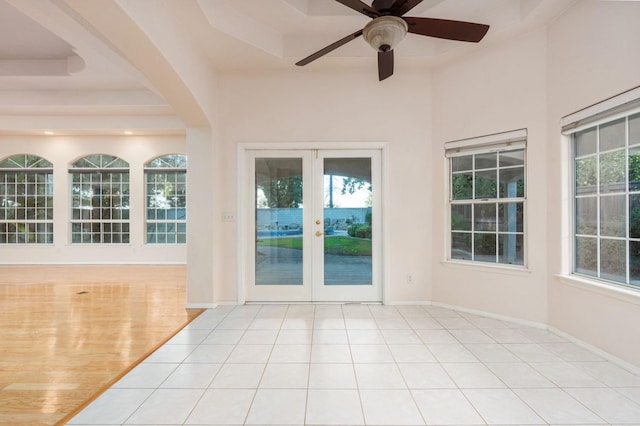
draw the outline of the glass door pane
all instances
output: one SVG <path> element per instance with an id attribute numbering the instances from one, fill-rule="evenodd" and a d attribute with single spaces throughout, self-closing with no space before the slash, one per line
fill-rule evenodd
<path id="1" fill-rule="evenodd" d="M 377 150 L 319 150 L 316 155 L 317 160 L 314 176 L 314 197 L 312 249 L 313 257 L 313 301 L 365 302 L 378 302 L 382 300 L 381 269 L 381 217 L 380 213 L 381 181 L 381 152 Z"/>
<path id="2" fill-rule="evenodd" d="M 371 158 L 324 158 L 323 170 L 324 202 L 323 216 L 324 224 L 324 286 L 350 285 L 372 286 L 372 249 L 373 225 L 372 204 L 373 200 L 371 172 Z"/>
<path id="3" fill-rule="evenodd" d="M 303 286 L 303 270 L 303 158 L 262 158 L 255 158 L 255 257 L 255 285 L 282 285 Z"/>

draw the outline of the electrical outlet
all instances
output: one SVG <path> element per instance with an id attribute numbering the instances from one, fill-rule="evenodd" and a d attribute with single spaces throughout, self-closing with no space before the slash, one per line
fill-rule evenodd
<path id="1" fill-rule="evenodd" d="M 222 221 L 230 222 L 235 220 L 235 214 L 230 212 L 223 212 L 222 215 Z"/>
<path id="2" fill-rule="evenodd" d="M 410 273 L 408 273 L 407 276 L 407 282 L 408 284 L 412 284 L 413 282 L 413 275 Z"/>

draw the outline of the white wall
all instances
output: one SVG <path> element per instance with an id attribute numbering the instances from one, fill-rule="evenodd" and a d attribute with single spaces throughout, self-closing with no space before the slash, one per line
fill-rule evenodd
<path id="1" fill-rule="evenodd" d="M 0 264 L 58 263 L 62 264 L 137 263 L 186 263 L 186 247 L 178 245 L 158 246 L 145 244 L 144 209 L 144 181 L 143 168 L 145 163 L 157 156 L 174 153 L 185 153 L 185 138 L 181 136 L 172 137 L 142 136 L 109 137 L 105 136 L 1 136 L 0 141 L 0 159 L 19 154 L 32 154 L 42 156 L 54 164 L 54 245 L 0 245 Z M 70 244 L 70 183 L 68 169 L 72 162 L 84 156 L 97 153 L 103 153 L 117 156 L 130 163 L 130 244 L 109 246 L 77 245 Z"/>
<path id="2" fill-rule="evenodd" d="M 569 167 L 568 152 L 562 150 L 565 141 L 561 141 L 559 124 L 561 117 L 640 85 L 640 50 L 637 43 L 640 38 L 640 2 L 613 2 L 579 1 L 563 16 L 551 25 L 548 32 L 548 143 L 547 168 L 550 182 L 562 182 L 563 174 Z M 563 188 L 553 184 L 548 192 L 548 213 L 549 303 L 549 324 L 578 338 L 636 365 L 640 365 L 640 295 L 630 296 L 619 291 L 603 289 L 569 279 L 561 279 L 556 275 L 565 274 L 571 269 L 565 255 L 568 248 L 570 231 L 560 213 L 570 208 L 570 201 L 564 197 L 569 193 L 569 183 Z"/>
<path id="3" fill-rule="evenodd" d="M 431 158 L 434 209 L 432 229 L 433 239 L 433 301 L 478 310 L 539 322 L 547 322 L 546 270 L 545 233 L 540 231 L 546 229 L 546 198 L 547 184 L 545 168 L 546 144 L 546 36 L 543 28 L 497 46 L 489 46 L 479 52 L 438 68 L 433 74 L 434 113 Z M 443 143 L 450 141 L 524 128 L 528 130 L 527 153 L 527 204 L 525 212 L 527 268 L 521 269 L 509 269 L 492 266 L 468 265 L 447 261 L 446 245 L 448 238 L 448 163 L 444 156 Z"/>
<path id="4" fill-rule="evenodd" d="M 287 73 L 268 75 L 221 76 L 220 83 L 222 89 L 221 146 L 217 147 L 216 176 L 221 184 L 214 217 L 219 224 L 214 243 L 225 248 L 216 259 L 216 301 L 235 301 L 237 297 L 237 243 L 236 238 L 237 222 L 221 222 L 221 212 L 236 212 L 238 192 L 237 183 L 237 143 L 266 142 L 288 143 L 293 149 L 300 144 L 346 142 L 349 147 L 358 148 L 369 142 L 387 142 L 383 179 L 388 181 L 385 210 L 385 233 L 388 237 L 387 269 L 389 302 L 420 302 L 429 300 L 431 291 L 429 259 L 431 255 L 431 175 L 429 170 L 431 113 L 430 77 L 428 73 L 398 68 L 393 78 L 378 83 L 374 59 L 370 68 L 361 72 L 344 70 L 315 74 L 307 69 L 297 69 Z M 414 284 L 406 284 L 406 275 L 410 271 L 414 276 Z"/>
<path id="5" fill-rule="evenodd" d="M 638 3 L 580 1 L 549 26 L 501 43 L 489 44 L 477 52 L 438 67 L 430 73 L 399 68 L 393 78 L 382 83 L 376 82 L 374 70 L 324 72 L 315 74 L 310 68 L 275 74 L 220 76 L 220 111 L 214 155 L 214 180 L 218 190 L 214 195 L 214 301 L 235 303 L 240 280 L 237 274 L 238 254 L 237 223 L 221 221 L 222 212 L 235 212 L 238 204 L 238 143 L 268 142 L 292 144 L 346 142 L 355 149 L 370 141 L 385 141 L 388 145 L 384 171 L 387 187 L 385 211 L 388 303 L 433 301 L 548 324 L 638 364 L 640 351 L 630 336 L 638 333 L 633 326 L 617 340 L 611 331 L 639 316 L 638 304 L 569 286 L 554 278 L 563 271 L 561 259 L 568 257 L 562 246 L 563 229 L 561 170 L 567 164 L 560 149 L 559 117 L 639 84 L 639 52 L 634 43 L 638 38 Z M 447 172 L 443 144 L 448 141 L 523 128 L 528 130 L 527 165 L 526 268 L 518 270 L 446 262 L 447 216 Z M 415 284 L 406 284 L 406 273 L 413 273 Z"/>
<path id="6" fill-rule="evenodd" d="M 640 365 L 640 296 L 635 292 L 600 286 L 570 277 L 569 243 L 570 225 L 568 213 L 571 206 L 569 173 L 570 163 L 567 141 L 560 134 L 560 118 L 573 112 L 640 85 L 640 51 L 636 44 L 640 37 L 640 2 L 607 2 L 586 0 L 577 2 L 549 26 L 495 46 L 489 45 L 482 51 L 441 66 L 433 72 L 433 146 L 432 153 L 433 183 L 433 301 L 547 324 L 635 365 Z M 526 234 L 527 264 L 526 272 L 446 262 L 447 216 L 447 173 L 443 142 L 512 130 L 520 128 L 528 129 Z"/>

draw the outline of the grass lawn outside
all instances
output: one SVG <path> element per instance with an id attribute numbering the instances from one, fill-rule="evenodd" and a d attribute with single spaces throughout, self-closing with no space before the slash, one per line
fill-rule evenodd
<path id="1" fill-rule="evenodd" d="M 344 236 L 329 236 L 324 239 L 324 248 L 325 254 L 331 254 L 347 256 L 371 256 L 372 250 L 371 240 Z M 302 237 L 286 237 L 282 238 L 269 238 L 258 240 L 257 245 L 302 250 Z"/>

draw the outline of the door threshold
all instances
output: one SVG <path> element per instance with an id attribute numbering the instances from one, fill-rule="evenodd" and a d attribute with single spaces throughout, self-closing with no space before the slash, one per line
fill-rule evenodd
<path id="1" fill-rule="evenodd" d="M 313 302 L 305 301 L 246 301 L 245 305 L 299 305 L 382 305 L 382 302 L 362 301 L 317 301 Z"/>

